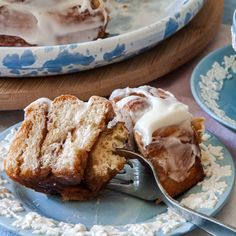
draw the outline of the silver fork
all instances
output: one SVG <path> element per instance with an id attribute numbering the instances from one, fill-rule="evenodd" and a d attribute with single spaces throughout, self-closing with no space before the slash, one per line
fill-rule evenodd
<path id="1" fill-rule="evenodd" d="M 151 162 L 146 159 L 141 155 L 132 151 L 124 149 L 117 149 L 116 150 L 119 155 L 125 156 L 128 161 L 128 163 L 122 173 L 118 174 L 108 185 L 108 188 L 117 191 L 125 193 L 142 199 L 151 201 L 158 199 L 162 200 L 167 206 L 188 221 L 192 223 L 203 230 L 212 235 L 223 235 L 227 236 L 236 235 L 236 228 L 223 223 L 213 218 L 197 212 L 189 208 L 184 206 L 169 196 L 162 186 Z"/>

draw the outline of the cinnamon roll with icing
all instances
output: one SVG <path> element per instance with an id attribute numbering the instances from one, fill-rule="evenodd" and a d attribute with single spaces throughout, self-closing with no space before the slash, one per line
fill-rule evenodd
<path id="1" fill-rule="evenodd" d="M 161 89 L 153 88 L 149 86 L 143 86 L 138 88 L 128 88 L 115 90 L 111 95 L 110 100 L 112 100 L 121 120 L 125 121 L 130 133 L 132 133 L 139 150 L 145 158 L 149 159 L 153 164 L 163 186 L 168 193 L 173 197 L 178 195 L 184 192 L 203 179 L 204 175 L 203 169 L 200 160 L 201 152 L 199 146 L 204 127 L 202 118 L 194 118 L 188 110 L 188 106 L 180 102 L 170 93 Z"/>
<path id="2" fill-rule="evenodd" d="M 24 0 L 0 0 L 0 46 L 13 46 L 52 45 L 74 43 L 89 41 L 99 38 L 103 38 L 105 35 L 105 31 L 108 20 L 108 16 L 107 11 L 102 0 Z"/>

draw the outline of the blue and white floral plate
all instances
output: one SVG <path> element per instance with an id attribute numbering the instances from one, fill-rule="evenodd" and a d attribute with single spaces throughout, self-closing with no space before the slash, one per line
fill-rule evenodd
<path id="1" fill-rule="evenodd" d="M 225 126 L 235 131 L 236 131 L 236 109 L 235 105 L 236 97 L 235 89 L 236 85 L 236 53 L 230 44 L 224 47 L 216 50 L 208 55 L 198 64 L 193 72 L 191 80 L 191 87 L 192 93 L 195 99 L 202 109 L 219 122 Z"/>
<path id="2" fill-rule="evenodd" d="M 107 235 L 128 236 L 137 235 L 141 236 L 152 235 L 177 235 L 184 234 L 194 229 L 194 226 L 172 212 L 168 211 L 164 204 L 158 204 L 137 199 L 127 195 L 106 190 L 97 199 L 84 202 L 63 202 L 57 197 L 48 196 L 33 191 L 13 182 L 7 178 L 2 167 L 2 159 L 5 155 L 15 131 L 19 123 L 0 134 L 0 235 L 11 236 L 28 236 L 32 235 L 57 236 L 98 236 Z M 192 203 L 197 202 L 197 210 L 208 215 L 215 215 L 224 205 L 227 201 L 231 193 L 235 180 L 235 173 L 234 164 L 231 156 L 226 147 L 214 136 L 210 135 L 207 140 L 202 144 L 203 156 L 202 161 L 205 171 L 208 175 L 203 181 L 185 193 L 182 197 L 182 202 Z"/>
<path id="3" fill-rule="evenodd" d="M 142 52 L 154 46 L 159 42 L 169 37 L 186 25 L 197 14 L 204 4 L 204 0 L 150 0 L 146 1 L 128 0 L 110 0 L 115 7 L 111 10 L 111 20 L 108 25 L 108 30 L 111 37 L 90 42 L 59 46 L 17 47 L 0 47 L 0 76 L 18 77 L 35 76 L 41 76 L 71 73 L 103 66 L 126 59 Z M 128 10 L 123 8 L 123 4 L 128 5 Z"/>

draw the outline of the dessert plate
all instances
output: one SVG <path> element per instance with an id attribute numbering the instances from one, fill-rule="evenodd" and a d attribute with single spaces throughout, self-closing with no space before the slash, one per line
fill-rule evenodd
<path id="1" fill-rule="evenodd" d="M 0 76 L 20 77 L 33 76 L 41 76 L 71 73 L 94 68 L 102 66 L 123 60 L 140 53 L 154 46 L 159 42 L 169 37 L 186 25 L 197 14 L 204 4 L 204 0 L 150 0 L 146 1 L 126 0 L 110 0 L 108 7 L 110 10 L 110 21 L 108 25 L 108 30 L 110 37 L 103 39 L 99 39 L 95 41 L 75 44 L 56 46 L 20 47 L 0 47 Z"/>
<path id="2" fill-rule="evenodd" d="M 191 80 L 191 87 L 192 93 L 195 99 L 202 109 L 215 119 L 227 127 L 235 131 L 236 131 L 236 110 L 235 106 L 236 96 L 235 90 L 236 84 L 236 53 L 233 49 L 231 45 L 229 45 L 211 53 L 204 58 L 197 66 L 193 72 Z"/>
<path id="3" fill-rule="evenodd" d="M 21 235 L 28 236 L 33 234 L 52 235 L 95 235 L 99 236 L 104 235 L 164 235 L 166 232 L 169 235 L 175 235 L 184 234 L 194 229 L 194 226 L 175 214 L 169 210 L 162 204 L 158 204 L 137 199 L 127 195 L 106 190 L 95 200 L 83 202 L 62 202 L 59 198 L 38 193 L 24 187 L 13 182 L 7 178 L 2 168 L 2 159 L 6 153 L 7 149 L 16 129 L 21 124 L 17 124 L 0 134 L 0 160 L 1 166 L 0 177 L 0 235 Z M 232 190 L 235 179 L 235 171 L 232 157 L 226 148 L 215 136 L 209 135 L 209 139 L 202 144 L 203 154 L 202 162 L 209 177 L 205 177 L 204 181 L 191 189 L 182 196 L 179 200 L 188 205 L 192 202 L 197 202 L 197 206 L 202 207 L 199 211 L 209 215 L 215 215 L 223 206 L 227 201 Z"/>

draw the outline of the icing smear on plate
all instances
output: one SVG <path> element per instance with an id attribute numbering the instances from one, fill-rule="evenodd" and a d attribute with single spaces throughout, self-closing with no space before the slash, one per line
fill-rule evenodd
<path id="1" fill-rule="evenodd" d="M 6 136 L 5 139 L 0 142 L 0 216 L 14 219 L 13 220 L 11 225 L 17 229 L 28 230 L 34 234 L 38 235 L 57 236 L 67 236 L 71 235 L 76 236 L 133 236 L 137 235 L 142 236 L 154 236 L 156 232 L 162 231 L 165 234 L 170 233 L 175 229 L 180 227 L 187 221 L 169 209 L 164 213 L 156 216 L 151 222 L 145 223 L 125 225 L 122 231 L 121 229 L 111 226 L 94 225 L 89 231 L 83 224 L 72 224 L 61 222 L 42 216 L 35 212 L 26 212 L 23 206 L 6 187 L 7 181 L 3 176 L 3 160 L 6 155 L 8 149 L 11 141 L 17 129 L 12 129 L 9 135 Z M 220 178 L 232 175 L 231 165 L 220 166 L 216 161 L 224 160 L 223 149 L 221 146 L 217 146 L 201 144 L 202 154 L 202 162 L 206 176 L 208 177 L 198 184 L 201 189 L 200 193 L 191 194 L 180 201 L 185 205 L 193 209 L 200 208 L 207 208 L 211 209 L 215 207 L 221 195 L 226 191 L 227 183 Z M 209 135 L 204 135 L 205 139 L 209 139 Z"/>

